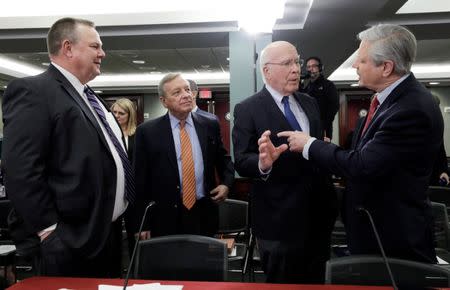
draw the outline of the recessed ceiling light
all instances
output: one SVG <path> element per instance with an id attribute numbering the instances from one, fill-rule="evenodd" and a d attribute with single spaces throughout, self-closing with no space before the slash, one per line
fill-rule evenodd
<path id="1" fill-rule="evenodd" d="M 357 87 L 360 85 L 357 83 L 353 83 L 349 85 L 352 87 Z"/>
<path id="2" fill-rule="evenodd" d="M 438 85 L 441 83 L 439 82 L 429 82 L 429 85 Z"/>
<path id="3" fill-rule="evenodd" d="M 145 61 L 143 60 L 133 60 L 132 62 L 135 64 L 145 64 Z"/>
<path id="4" fill-rule="evenodd" d="M 48 62 L 42 62 L 41 64 L 45 66 L 49 66 L 51 64 Z"/>

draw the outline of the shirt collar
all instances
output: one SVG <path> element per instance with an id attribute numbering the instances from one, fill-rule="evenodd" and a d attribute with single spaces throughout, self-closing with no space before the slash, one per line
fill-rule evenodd
<path id="1" fill-rule="evenodd" d="M 266 84 L 266 88 L 272 96 L 275 101 L 275 102 L 280 104 L 282 103 L 282 99 L 284 96 L 270 86 L 271 85 Z"/>
<path id="2" fill-rule="evenodd" d="M 408 77 L 410 76 L 410 73 L 408 73 L 403 76 L 387 87 L 383 90 L 381 92 L 377 93 L 377 98 L 379 102 L 380 105 L 384 102 L 394 89 L 403 81 Z"/>
<path id="3" fill-rule="evenodd" d="M 79 81 L 77 77 L 67 70 L 53 62 L 52 61 L 52 65 L 60 71 L 63 75 L 71 84 L 81 96 L 84 96 L 84 91 L 85 85 L 84 85 Z"/>
<path id="4" fill-rule="evenodd" d="M 169 114 L 169 118 L 172 130 L 179 126 L 180 120 L 170 113 L 170 111 L 167 113 Z M 188 116 L 186 119 L 186 124 L 191 125 L 189 126 L 194 126 L 193 123 L 192 115 L 190 112 Z"/>

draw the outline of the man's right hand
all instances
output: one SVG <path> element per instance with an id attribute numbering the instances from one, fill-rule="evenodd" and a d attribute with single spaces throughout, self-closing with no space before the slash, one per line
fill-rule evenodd
<path id="1" fill-rule="evenodd" d="M 274 146 L 270 139 L 271 132 L 267 129 L 261 136 L 258 141 L 259 149 L 259 166 L 262 171 L 266 171 L 270 169 L 275 161 L 279 158 L 280 154 L 287 150 L 289 145 L 283 144 L 277 147 Z"/>

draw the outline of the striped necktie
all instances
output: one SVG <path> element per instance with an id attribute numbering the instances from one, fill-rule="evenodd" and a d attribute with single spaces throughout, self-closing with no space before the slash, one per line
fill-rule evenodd
<path id="1" fill-rule="evenodd" d="M 185 207 L 190 210 L 194 205 L 196 201 L 196 185 L 195 170 L 191 144 L 190 139 L 185 127 L 187 121 L 183 120 L 180 123 L 180 135 L 181 153 L 182 175 L 183 202 Z"/>
<path id="2" fill-rule="evenodd" d="M 125 176 L 125 197 L 130 203 L 134 203 L 135 199 L 135 186 L 134 177 L 131 165 L 127 156 L 127 154 L 106 120 L 106 117 L 104 112 L 97 100 L 96 95 L 87 87 L 85 87 L 84 92 L 87 97 L 89 102 L 94 109 L 105 128 L 122 162 L 123 167 Z"/>

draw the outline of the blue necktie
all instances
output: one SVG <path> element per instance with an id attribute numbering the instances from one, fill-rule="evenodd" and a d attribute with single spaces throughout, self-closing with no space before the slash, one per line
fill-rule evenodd
<path id="1" fill-rule="evenodd" d="M 302 131 L 301 127 L 295 117 L 290 107 L 289 102 L 289 96 L 285 96 L 282 98 L 282 102 L 284 106 L 284 113 L 286 118 L 288 122 L 292 128 L 293 129 L 297 131 Z"/>
<path id="2" fill-rule="evenodd" d="M 87 87 L 85 87 L 84 92 L 87 96 L 88 100 L 94 109 L 105 128 L 111 140 L 115 147 L 122 162 L 123 167 L 125 175 L 125 196 L 127 200 L 132 204 L 135 200 L 135 186 L 134 177 L 131 165 L 128 158 L 126 153 L 116 136 L 113 132 L 106 119 L 105 113 L 98 102 L 95 94 Z"/>

